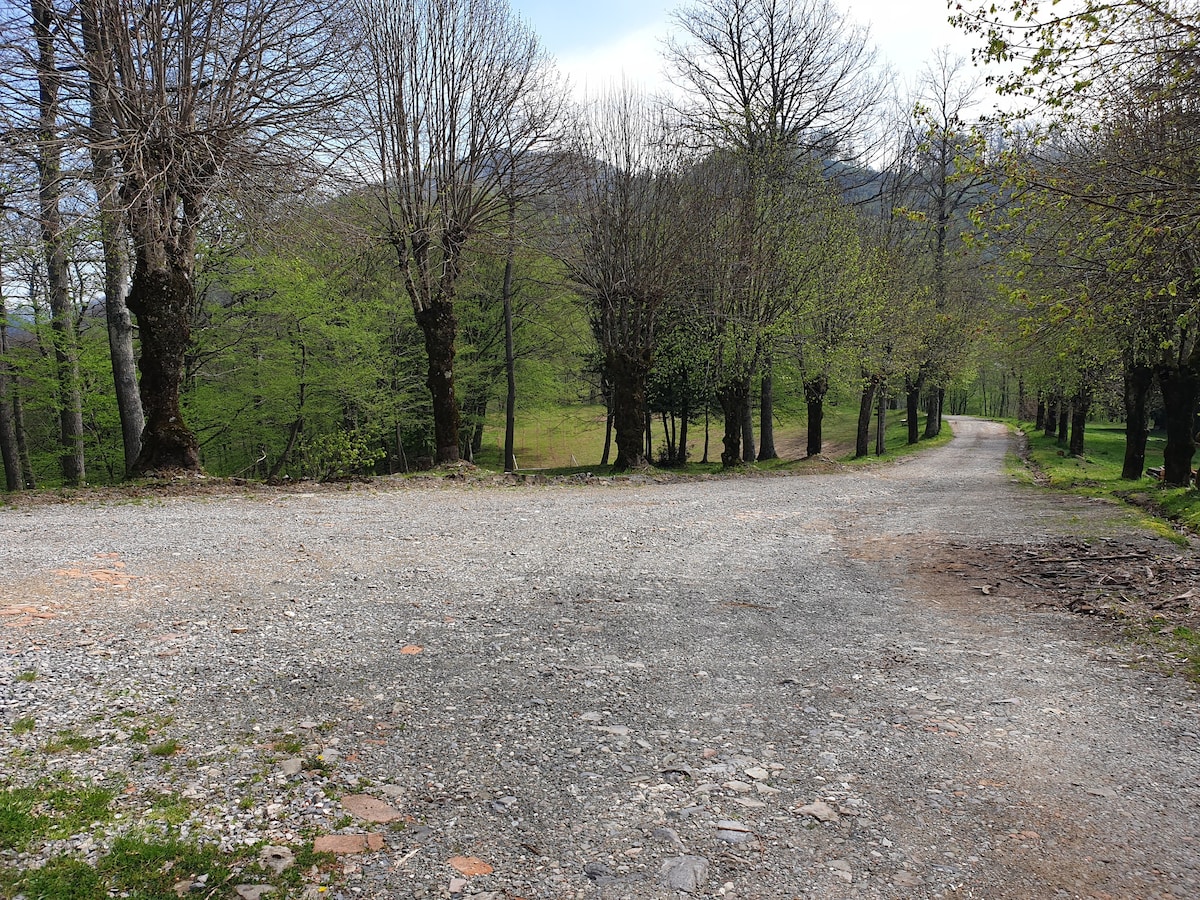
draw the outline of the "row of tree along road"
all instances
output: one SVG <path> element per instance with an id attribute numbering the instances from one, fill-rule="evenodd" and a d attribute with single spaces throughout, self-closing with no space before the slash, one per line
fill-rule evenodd
<path id="1" fill-rule="evenodd" d="M 808 455 L 821 454 L 826 403 L 857 405 L 859 455 L 895 408 L 904 409 L 910 443 L 939 433 L 943 411 L 1026 416 L 1071 431 L 1071 453 L 1082 453 L 1086 421 L 1098 412 L 1125 416 L 1129 429 L 1126 477 L 1141 477 L 1151 414 L 1167 427 L 1166 481 L 1186 485 L 1191 474 L 1198 397 L 1196 224 L 1200 144 L 1200 15 L 1194 3 L 1141 0 L 1056 6 L 1044 20 L 1022 3 L 947 11 L 980 45 L 974 65 L 938 52 L 912 96 L 899 97 L 869 39 L 831 0 L 704 0 L 677 9 L 662 59 L 675 87 L 663 98 L 620 83 L 586 100 L 574 99 L 536 35 L 500 0 L 354 0 L 330 6 L 303 0 L 31 0 L 0 5 L 4 82 L 0 150 L 0 442 L 8 489 L 199 469 L 267 478 L 334 475 L 458 461 L 479 452 L 489 411 L 505 411 L 504 467 L 515 468 L 515 413 L 520 405 L 602 402 L 615 447 L 603 457 L 622 470 L 645 465 L 656 416 L 667 436 L 660 463 L 686 463 L 689 425 L 718 420 L 725 466 L 776 456 L 772 427 L 781 414 L 806 417 Z M 1001 97 L 1000 112 L 984 109 L 985 86 Z"/>

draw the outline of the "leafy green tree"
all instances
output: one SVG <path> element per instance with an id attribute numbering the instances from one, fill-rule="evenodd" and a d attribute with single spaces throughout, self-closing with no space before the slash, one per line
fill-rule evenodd
<path id="1" fill-rule="evenodd" d="M 1050 147 L 1061 151 L 1064 134 L 1069 143 L 1065 152 L 1044 153 L 1019 176 L 1058 204 L 1084 210 L 1090 226 L 1075 243 L 1103 261 L 1114 290 L 1104 291 L 1105 297 L 1128 297 L 1129 304 L 1116 304 L 1107 324 L 1129 323 L 1120 353 L 1130 391 L 1126 406 L 1135 419 L 1143 409 L 1147 370 L 1153 370 L 1166 406 L 1168 437 L 1164 469 L 1167 482 L 1182 485 L 1190 481 L 1200 380 L 1197 338 L 1199 289 L 1192 247 L 1200 219 L 1200 160 L 1196 153 L 1196 97 L 1200 95 L 1199 15 L 1191 5 L 1155 0 L 1121 0 L 1047 12 L 1021 4 L 966 8 L 956 17 L 962 26 L 986 38 L 979 57 L 1006 63 L 1010 69 L 997 80 L 1001 91 L 1026 98 L 1029 108 L 1052 111 L 1058 123 Z M 1131 422 L 1124 474 L 1134 477 L 1144 453 L 1142 422 Z M 1101 234 L 1104 252 L 1087 240 Z"/>

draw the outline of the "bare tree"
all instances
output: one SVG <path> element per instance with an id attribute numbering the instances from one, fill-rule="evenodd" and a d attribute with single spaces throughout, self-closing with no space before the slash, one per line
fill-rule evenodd
<path id="1" fill-rule="evenodd" d="M 197 240 L 214 194 L 234 195 L 240 188 L 262 191 L 293 177 L 298 161 L 311 159 L 321 146 L 314 114 L 327 111 L 338 99 L 337 80 L 344 34 L 334 14 L 306 0 L 213 0 L 204 4 L 177 0 L 149 4 L 135 0 L 89 0 L 88 23 L 95 22 L 94 51 L 88 55 L 80 43 L 76 50 L 93 85 L 99 123 L 91 132 L 102 142 L 95 151 L 112 153 L 122 210 L 132 237 L 134 266 L 128 304 L 137 319 L 140 342 L 140 391 L 145 420 L 140 453 L 129 470 L 134 474 L 199 467 L 197 441 L 181 415 L 179 400 L 184 359 L 188 348 L 194 303 Z"/>
<path id="2" fill-rule="evenodd" d="M 455 300 L 468 246 L 475 237 L 507 227 L 509 175 L 520 168 L 516 161 L 543 148 L 554 107 L 545 103 L 545 85 L 553 82 L 551 64 L 533 33 L 512 14 L 505 0 L 355 0 L 369 58 L 362 76 L 362 94 L 369 127 L 374 181 L 384 213 L 385 239 L 392 245 L 416 319 L 424 337 L 434 421 L 435 460 L 442 464 L 460 459 L 460 413 L 454 378 L 457 331 Z"/>
<path id="3" fill-rule="evenodd" d="M 10 352 L 8 340 L 8 312 L 4 292 L 4 281 L 0 275 L 0 457 L 3 463 L 7 491 L 21 490 L 24 484 L 12 406 L 12 368 L 9 356 Z M 0 253 L 0 272 L 3 272 L 4 257 Z"/>
<path id="4" fill-rule="evenodd" d="M 666 54 L 673 82 L 687 93 L 681 109 L 694 132 L 712 146 L 737 149 L 760 161 L 775 158 L 780 148 L 832 156 L 849 151 L 866 136 L 872 112 L 882 93 L 881 77 L 874 71 L 875 53 L 866 28 L 856 25 L 830 0 L 711 0 L 682 8 L 674 18 L 682 31 L 668 42 Z"/>
<path id="5" fill-rule="evenodd" d="M 63 79 L 57 44 L 62 22 L 51 0 L 31 0 L 30 9 L 36 52 L 34 67 L 38 88 L 38 118 L 35 157 L 38 175 L 39 222 L 41 227 L 57 376 L 62 476 L 67 485 L 79 485 L 85 480 L 82 409 L 79 379 L 75 311 L 70 294 L 68 263 L 68 240 L 62 212 L 64 143 L 61 133 L 60 105 L 62 101 Z"/>
<path id="6" fill-rule="evenodd" d="M 626 86 L 593 103 L 583 120 L 579 156 L 584 174 L 577 193 L 577 208 L 569 218 L 574 235 L 567 260 L 573 278 L 587 301 L 592 328 L 601 353 L 604 377 L 610 388 L 610 411 L 616 436 L 617 454 L 613 467 L 621 471 L 647 465 L 644 437 L 647 419 L 647 380 L 651 369 L 657 312 L 679 277 L 679 252 L 684 232 L 679 154 L 668 141 L 661 113 L 636 91 Z"/>
<path id="7" fill-rule="evenodd" d="M 754 459 L 750 404 L 752 375 L 770 353 L 767 335 L 785 308 L 773 279 L 763 275 L 777 264 L 767 258 L 777 250 L 766 234 L 776 227 L 775 212 L 796 170 L 852 153 L 866 135 L 872 112 L 882 93 L 866 29 L 854 25 L 828 0 L 712 0 L 685 8 L 675 15 L 681 34 L 667 44 L 667 60 L 675 84 L 686 92 L 677 109 L 700 145 L 725 154 L 731 182 L 737 184 L 730 259 L 721 291 L 727 304 L 720 317 L 725 326 L 720 398 L 725 418 L 725 449 L 721 458 L 726 465 Z M 763 386 L 762 418 L 768 421 L 772 415 L 769 370 Z M 774 456 L 773 443 L 767 442 L 762 458 Z"/>
<path id="8" fill-rule="evenodd" d="M 92 181 L 95 191 L 100 238 L 104 263 L 105 310 L 115 394 L 122 430 L 125 472 L 129 473 L 140 454 L 142 433 L 145 423 L 138 386 L 133 323 L 127 300 L 130 276 L 129 237 L 123 222 L 118 175 L 113 150 L 113 123 L 108 113 L 108 92 L 113 81 L 113 60 L 106 50 L 98 17 L 100 11 L 95 0 L 80 0 L 79 11 L 81 47 L 88 75 L 88 141 L 90 152 Z"/>
<path id="9" fill-rule="evenodd" d="M 934 302 L 934 316 L 915 324 L 923 330 L 924 352 L 915 372 L 906 380 L 909 444 L 918 442 L 918 403 L 924 391 L 927 417 L 924 437 L 931 438 L 939 434 L 942 423 L 942 398 L 950 378 L 959 329 L 945 327 L 953 312 L 961 313 L 964 290 L 976 280 L 961 270 L 952 273 L 950 266 L 960 254 L 953 242 L 968 224 L 967 210 L 976 199 L 987 176 L 977 164 L 980 156 L 979 137 L 968 115 L 978 99 L 982 81 L 971 74 L 966 60 L 941 47 L 925 70 L 903 139 L 908 151 L 896 167 L 905 183 L 898 186 L 897 207 L 881 211 L 886 218 L 907 212 L 925 223 L 929 242 L 924 251 L 930 262 L 929 282 Z"/>

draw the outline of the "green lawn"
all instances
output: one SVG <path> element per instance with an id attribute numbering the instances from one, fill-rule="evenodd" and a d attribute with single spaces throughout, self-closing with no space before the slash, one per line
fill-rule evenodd
<path id="1" fill-rule="evenodd" d="M 515 454 L 519 470 L 567 473 L 598 469 L 603 452 L 605 423 L 605 407 L 580 405 L 545 408 L 523 411 L 518 418 L 515 435 Z M 824 422 L 825 456 L 850 461 L 855 440 L 857 410 L 849 405 L 828 405 Z M 713 416 L 709 423 L 708 464 L 700 463 L 704 455 L 705 427 L 703 418 L 689 426 L 689 463 L 685 471 L 692 474 L 719 471 L 723 424 L 719 416 Z M 781 459 L 754 465 L 759 469 L 790 468 L 804 456 L 807 437 L 807 423 L 800 419 L 776 421 L 775 442 Z M 950 440 L 949 427 L 933 442 L 922 440 L 916 448 L 906 445 L 907 431 L 902 412 L 889 412 L 885 460 Z M 483 448 L 474 461 L 483 468 L 499 470 L 503 468 L 502 453 L 504 437 L 503 419 L 487 423 L 484 433 Z M 656 454 L 665 441 L 660 420 L 656 420 L 653 441 Z M 871 455 L 860 462 L 876 461 L 872 431 Z"/>
<path id="2" fill-rule="evenodd" d="M 1045 475 L 1053 487 L 1094 496 L 1110 496 L 1159 511 L 1164 516 L 1194 532 L 1200 531 L 1200 493 L 1194 488 L 1166 488 L 1146 475 L 1135 481 L 1122 480 L 1121 473 L 1125 449 L 1124 425 L 1120 423 L 1092 423 L 1087 426 L 1083 457 L 1070 457 L 1061 444 L 1025 423 L 1033 462 Z M 1147 448 L 1146 467 L 1162 466 L 1165 439 L 1160 435 L 1151 435 Z"/>

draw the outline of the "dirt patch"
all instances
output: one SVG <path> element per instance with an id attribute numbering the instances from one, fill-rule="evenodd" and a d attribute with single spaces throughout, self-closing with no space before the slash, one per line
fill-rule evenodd
<path id="1" fill-rule="evenodd" d="M 1171 637 L 1179 627 L 1200 632 L 1200 561 L 1191 552 L 1168 553 L 1161 542 L 1152 545 L 1140 540 L 1114 538 L 1094 541 L 1060 540 L 1029 544 L 997 543 L 978 544 L 952 543 L 932 547 L 913 565 L 913 574 L 958 585 L 957 598 L 977 607 L 981 598 L 1016 601 L 1031 609 L 1059 609 L 1075 614 L 1110 633 L 1115 626 L 1126 640 L 1162 637 L 1142 647 L 1163 670 L 1196 676 L 1196 665 Z"/>

